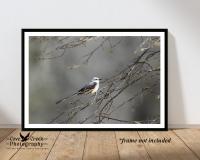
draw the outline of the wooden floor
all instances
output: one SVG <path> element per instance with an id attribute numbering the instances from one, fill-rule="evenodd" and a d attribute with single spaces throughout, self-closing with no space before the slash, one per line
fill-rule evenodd
<path id="1" fill-rule="evenodd" d="M 42 149 L 35 148 L 34 146 L 30 147 L 15 147 L 11 148 L 9 145 L 9 141 L 14 138 L 19 138 L 20 129 L 0 129 L 0 160 L 47 160 L 78 160 L 82 159 L 87 160 L 126 160 L 139 159 L 143 160 L 147 159 L 158 160 L 166 160 L 164 159 L 173 160 L 195 160 L 200 159 L 200 129 L 177 129 L 166 132 L 116 132 L 112 131 L 90 132 L 71 132 L 32 132 L 30 133 L 32 137 L 41 137 L 45 138 L 46 147 Z M 131 139 L 143 140 L 147 138 L 156 139 L 171 138 L 171 142 L 166 144 L 162 143 L 126 143 L 120 144 L 121 142 L 120 138 Z M 23 136 L 27 134 L 27 132 L 22 132 Z M 25 142 L 29 142 L 29 140 Z"/>

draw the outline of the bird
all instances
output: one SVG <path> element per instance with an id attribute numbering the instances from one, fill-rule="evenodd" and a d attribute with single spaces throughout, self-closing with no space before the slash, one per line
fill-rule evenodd
<path id="1" fill-rule="evenodd" d="M 25 136 L 22 135 L 20 131 L 21 142 L 22 141 L 23 142 L 28 140 L 30 135 L 30 132 Z"/>
<path id="2" fill-rule="evenodd" d="M 77 90 L 79 91 L 75 93 L 70 96 L 63 98 L 57 101 L 56 104 L 58 104 L 64 101 L 70 97 L 74 96 L 75 95 L 91 94 L 95 94 L 95 98 L 93 99 L 96 99 L 98 88 L 99 90 L 100 80 L 102 80 L 102 79 L 97 77 L 93 77 L 91 81 L 87 84 L 83 86 L 80 90 Z"/>

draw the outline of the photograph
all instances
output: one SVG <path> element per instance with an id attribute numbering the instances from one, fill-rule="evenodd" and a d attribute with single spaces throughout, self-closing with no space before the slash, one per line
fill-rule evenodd
<path id="1" fill-rule="evenodd" d="M 81 1 L 39 1 L 33 0 L 23 1 L 2 1 L 0 10 L 1 24 L 0 46 L 1 50 L 0 107 L 0 160 L 146 160 L 200 160 L 200 111 L 199 102 L 200 80 L 199 71 L 200 65 L 199 61 L 200 53 L 200 0 L 180 1 L 176 0 L 168 1 L 153 0 L 123 1 L 95 1 L 91 0 Z"/>
<path id="2" fill-rule="evenodd" d="M 167 130 L 167 29 L 22 29 L 22 113 L 22 129 L 25 130 Z"/>

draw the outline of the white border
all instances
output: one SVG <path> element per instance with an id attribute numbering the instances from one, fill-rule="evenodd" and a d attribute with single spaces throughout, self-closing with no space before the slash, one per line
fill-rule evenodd
<path id="1" fill-rule="evenodd" d="M 199 129 L 200 128 L 200 124 L 169 124 L 168 127 L 170 129 L 174 129 L 178 128 L 182 129 L 197 128 Z M 21 124 L 0 124 L 0 128 L 21 128 Z"/>
<path id="2" fill-rule="evenodd" d="M 24 122 L 24 128 L 28 129 L 29 128 L 60 128 L 64 128 L 68 129 L 73 128 L 82 128 L 80 129 L 89 128 L 95 128 L 97 129 L 102 128 L 106 129 L 107 128 L 142 128 L 164 128 L 165 126 L 165 73 L 165 37 L 164 32 L 24 32 L 25 37 L 24 41 L 25 43 L 24 47 L 25 65 L 25 96 L 24 117 L 25 115 Z M 160 82 L 161 80 L 160 89 L 161 98 L 160 101 L 160 124 L 29 124 L 29 36 L 159 36 L 161 37 L 160 46 L 160 74 Z"/>

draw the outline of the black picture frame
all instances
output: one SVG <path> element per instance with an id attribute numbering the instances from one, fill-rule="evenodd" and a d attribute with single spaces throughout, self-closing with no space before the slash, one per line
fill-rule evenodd
<path id="1" fill-rule="evenodd" d="M 164 28 L 160 29 L 21 29 L 21 54 L 22 52 L 21 59 L 21 105 L 22 103 L 21 112 L 21 129 L 24 131 L 167 131 L 168 129 L 168 29 L 162 29 Z M 25 56 L 26 58 L 25 51 L 25 34 L 29 32 L 160 32 L 164 33 L 164 61 L 165 65 L 164 82 L 164 90 L 165 96 L 164 105 L 165 103 L 164 110 L 164 127 L 160 128 L 109 128 L 47 128 L 36 128 L 26 127 L 25 124 L 25 94 L 26 90 L 25 85 L 26 84 L 25 77 Z"/>

